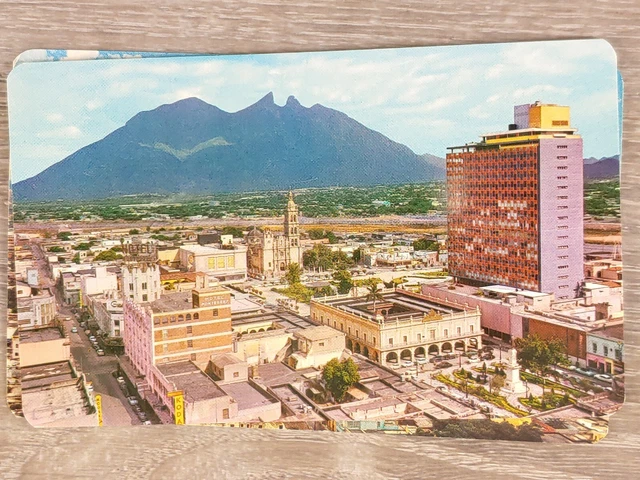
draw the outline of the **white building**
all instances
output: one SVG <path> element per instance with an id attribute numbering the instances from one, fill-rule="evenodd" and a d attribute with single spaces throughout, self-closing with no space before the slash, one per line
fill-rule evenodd
<path id="1" fill-rule="evenodd" d="M 203 272 L 210 278 L 210 282 L 214 280 L 220 283 L 233 283 L 246 281 L 247 275 L 247 247 L 242 245 L 237 245 L 225 248 L 219 248 L 210 246 L 192 245 L 180 246 L 179 255 L 180 266 L 190 272 Z"/>

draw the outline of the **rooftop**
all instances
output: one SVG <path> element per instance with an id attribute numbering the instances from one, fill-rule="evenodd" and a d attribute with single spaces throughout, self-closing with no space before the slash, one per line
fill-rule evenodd
<path id="1" fill-rule="evenodd" d="M 453 303 L 430 298 L 400 290 L 383 293 L 383 299 L 378 301 L 378 305 L 389 304 L 390 308 L 386 309 L 385 321 L 418 319 L 430 315 L 450 315 L 463 312 L 464 308 Z M 311 301 L 334 307 L 349 313 L 375 321 L 371 308 L 373 302 L 363 297 L 336 296 L 323 299 L 315 299 Z"/>
<path id="2" fill-rule="evenodd" d="M 186 398 L 190 401 L 198 401 L 221 397 L 226 395 L 224 391 L 218 386 L 191 361 L 181 361 L 157 365 L 156 366 L 166 379 L 175 386 L 175 390 L 180 390 L 184 392 Z"/>
<path id="3" fill-rule="evenodd" d="M 221 385 L 221 389 L 234 399 L 237 402 L 239 411 L 250 409 L 271 404 L 276 402 L 276 400 L 268 396 L 255 387 L 250 382 L 249 381 Z"/>
<path id="4" fill-rule="evenodd" d="M 606 325 L 600 328 L 595 329 L 590 333 L 596 336 L 618 340 L 624 340 L 624 326 L 622 322 L 612 325 Z"/>
<path id="5" fill-rule="evenodd" d="M 163 293 L 158 300 L 141 304 L 150 306 L 154 313 L 162 313 L 182 310 L 193 309 L 192 292 L 190 289 L 190 291 L 169 293 Z M 213 291 L 217 292 L 218 291 L 223 292 L 228 290 L 221 287 L 211 287 L 213 288 L 199 290 L 200 292 L 205 293 Z"/>
<path id="6" fill-rule="evenodd" d="M 215 354 L 211 356 L 211 362 L 217 366 L 222 367 L 229 365 L 239 364 L 246 363 L 233 355 L 226 353 L 220 354 Z"/>
<path id="7" fill-rule="evenodd" d="M 265 313 L 237 314 L 239 315 L 232 314 L 232 327 L 248 326 L 253 323 L 272 322 L 277 324 L 288 332 L 293 332 L 308 328 L 317 326 L 317 324 L 313 322 L 308 318 L 299 316 L 289 312 L 269 312 Z"/>
<path id="8" fill-rule="evenodd" d="M 230 254 L 230 253 L 240 249 L 242 249 L 238 247 L 245 247 L 243 246 L 236 246 L 232 249 L 214 248 L 216 247 L 198 245 L 198 244 L 192 245 L 183 245 L 179 248 L 195 255 L 211 255 Z"/>
<path id="9" fill-rule="evenodd" d="M 20 331 L 20 342 L 24 344 L 25 343 L 34 343 L 55 340 L 59 339 L 64 338 L 60 331 L 55 327 L 47 327 L 45 328 L 39 328 L 37 329 Z"/>
<path id="10" fill-rule="evenodd" d="M 20 369 L 21 385 L 23 390 L 42 387 L 61 382 L 72 380 L 77 377 L 75 377 L 68 361 L 25 367 Z"/>
<path id="11" fill-rule="evenodd" d="M 525 297 L 532 298 L 545 297 L 551 294 L 539 292 L 521 289 L 506 286 L 498 285 L 493 285 L 491 286 L 480 287 L 480 290 L 487 292 L 498 294 L 513 294 L 520 295 Z"/>
<path id="12" fill-rule="evenodd" d="M 320 326 L 313 326 L 299 331 L 295 334 L 298 336 L 306 339 L 312 341 L 322 340 L 340 336 L 344 337 L 346 334 L 326 325 L 322 325 Z"/>

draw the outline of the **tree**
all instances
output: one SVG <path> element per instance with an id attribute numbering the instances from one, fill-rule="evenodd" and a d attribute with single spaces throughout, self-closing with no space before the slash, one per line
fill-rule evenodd
<path id="1" fill-rule="evenodd" d="M 425 238 L 421 238 L 413 242 L 414 250 L 419 251 L 423 250 L 432 251 L 439 251 L 439 244 L 437 241 Z"/>
<path id="2" fill-rule="evenodd" d="M 363 252 L 361 248 L 358 248 L 353 251 L 352 258 L 355 264 L 359 264 L 361 261 L 363 256 Z"/>
<path id="3" fill-rule="evenodd" d="M 360 375 L 358 371 L 358 365 L 350 358 L 340 362 L 336 357 L 327 363 L 323 369 L 322 376 L 327 388 L 331 393 L 337 402 L 341 402 L 349 388 L 354 384 L 360 380 Z"/>
<path id="4" fill-rule="evenodd" d="M 73 262 L 77 264 L 81 263 L 80 258 L 80 257 L 79 253 L 76 253 L 76 254 L 72 259 Z"/>
<path id="5" fill-rule="evenodd" d="M 339 294 L 347 294 L 352 289 L 354 284 L 352 278 L 351 273 L 344 269 L 334 272 L 333 276 L 334 284 L 337 288 Z"/>
<path id="6" fill-rule="evenodd" d="M 328 239 L 330 244 L 337 243 L 337 238 L 333 232 L 331 231 L 319 228 L 313 228 L 315 229 L 310 229 L 306 231 L 310 239 L 315 240 L 326 238 Z"/>
<path id="7" fill-rule="evenodd" d="M 243 238 L 244 234 L 243 230 L 237 227 L 230 226 L 226 226 L 222 229 L 221 233 L 224 235 L 231 235 L 235 238 Z"/>
<path id="8" fill-rule="evenodd" d="M 129 234 L 132 235 L 136 235 L 140 234 L 140 231 L 137 229 L 131 229 L 130 231 L 129 229 Z"/>
<path id="9" fill-rule="evenodd" d="M 505 377 L 499 374 L 495 374 L 492 378 L 490 382 L 490 386 L 491 392 L 495 394 L 504 386 L 505 382 Z"/>
<path id="10" fill-rule="evenodd" d="M 66 241 L 70 240 L 71 234 L 71 232 L 60 232 L 57 234 L 57 238 L 61 240 Z"/>
<path id="11" fill-rule="evenodd" d="M 66 250 L 62 247 L 58 246 L 53 246 L 48 249 L 49 252 L 58 253 L 64 252 Z"/>
<path id="12" fill-rule="evenodd" d="M 286 281 L 291 285 L 300 284 L 302 271 L 300 265 L 297 263 L 291 263 L 289 266 L 285 276 Z"/>
<path id="13" fill-rule="evenodd" d="M 535 334 L 522 338 L 515 339 L 515 347 L 517 350 L 517 358 L 519 363 L 526 369 L 536 372 L 543 380 L 542 388 L 544 393 L 545 381 L 545 374 L 550 365 L 567 364 L 566 348 L 565 344 L 558 338 L 553 338 L 550 340 L 545 340 Z"/>
<path id="14" fill-rule="evenodd" d="M 123 257 L 123 256 L 117 253 L 113 250 L 106 250 L 104 251 L 99 253 L 94 259 L 94 261 L 113 261 L 124 258 Z"/>
<path id="15" fill-rule="evenodd" d="M 76 250 L 86 251 L 90 249 L 91 245 L 90 243 L 80 243 L 72 247 Z"/>
<path id="16" fill-rule="evenodd" d="M 378 301 L 383 300 L 382 290 L 378 286 L 378 282 L 372 279 L 366 286 L 368 291 L 366 298 L 367 301 L 373 301 L 373 309 L 375 313 L 376 303 Z"/>

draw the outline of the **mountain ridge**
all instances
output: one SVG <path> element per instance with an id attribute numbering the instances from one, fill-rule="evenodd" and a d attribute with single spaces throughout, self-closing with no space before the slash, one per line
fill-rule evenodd
<path id="1" fill-rule="evenodd" d="M 284 106 L 276 105 L 271 92 L 254 103 L 232 114 L 193 97 L 134 114 L 125 124 L 100 140 L 82 148 L 35 176 L 13 184 L 15 200 L 87 199 L 142 193 L 177 193 L 202 194 L 254 190 L 274 190 L 293 187 L 320 187 L 334 185 L 338 182 L 347 186 L 405 183 L 444 179 L 444 168 L 416 154 L 409 148 L 360 123 L 342 112 L 317 104 L 306 108 L 293 96 L 289 96 Z"/>

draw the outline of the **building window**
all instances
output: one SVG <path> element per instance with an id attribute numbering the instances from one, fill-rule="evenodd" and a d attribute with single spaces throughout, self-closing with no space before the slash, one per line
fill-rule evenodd
<path id="1" fill-rule="evenodd" d="M 421 342 L 422 338 L 421 339 L 421 335 L 419 332 L 417 335 L 417 341 L 420 342 Z"/>
<path id="2" fill-rule="evenodd" d="M 222 410 L 222 415 L 223 419 L 229 419 L 229 410 L 230 409 L 226 408 Z"/>
<path id="3" fill-rule="evenodd" d="M 187 340 L 187 346 L 188 348 L 192 348 L 193 346 L 193 340 Z"/>
<path id="4" fill-rule="evenodd" d="M 569 267 L 569 265 L 560 265 L 559 264 L 558 269 L 568 269 Z"/>
<path id="5" fill-rule="evenodd" d="M 448 329 L 444 329 L 444 334 L 443 334 L 445 338 L 448 337 Z"/>
<path id="6" fill-rule="evenodd" d="M 212 312 L 214 317 L 217 317 L 219 313 L 218 309 L 213 309 Z"/>
<path id="7" fill-rule="evenodd" d="M 133 290 L 134 286 L 134 285 L 133 283 L 129 283 L 129 290 Z"/>
<path id="8" fill-rule="evenodd" d="M 608 356 L 609 354 L 609 350 L 608 346 L 604 345 L 606 346 L 603 346 L 604 354 L 604 356 Z"/>
<path id="9" fill-rule="evenodd" d="M 170 323 L 176 323 L 176 318 L 173 314 L 170 318 Z"/>
<path id="10" fill-rule="evenodd" d="M 430 338 L 431 340 L 435 340 L 436 336 L 436 330 L 430 330 Z"/>
<path id="11" fill-rule="evenodd" d="M 325 346 L 325 343 L 323 342 L 319 342 L 319 344 L 317 344 L 321 347 Z"/>
<path id="12" fill-rule="evenodd" d="M 162 317 L 162 324 L 167 324 L 169 322 L 167 317 Z"/>
<path id="13" fill-rule="evenodd" d="M 233 372 L 233 378 L 239 378 L 240 374 L 239 372 Z"/>
<path id="14" fill-rule="evenodd" d="M 168 338 L 168 330 L 164 329 L 162 331 L 162 336 L 163 340 L 167 340 Z"/>
<path id="15" fill-rule="evenodd" d="M 565 176 L 557 176 L 557 180 L 565 180 L 569 177 Z"/>
<path id="16" fill-rule="evenodd" d="M 190 359 L 191 361 L 195 361 L 197 359 L 197 355 L 194 353 L 192 354 L 190 354 Z"/>
<path id="17" fill-rule="evenodd" d="M 209 257 L 208 260 L 208 269 L 211 270 L 215 269 L 215 257 Z"/>
<path id="18" fill-rule="evenodd" d="M 356 329 L 355 334 L 356 338 L 359 338 L 359 331 L 357 330 Z"/>
<path id="19" fill-rule="evenodd" d="M 568 246 L 568 245 L 561 245 L 556 248 L 563 250 L 570 248 Z"/>
<path id="20" fill-rule="evenodd" d="M 557 166 L 557 169 L 560 170 L 567 170 L 568 168 L 568 166 Z"/>
<path id="21" fill-rule="evenodd" d="M 461 331 L 461 327 L 457 327 L 457 335 L 460 336 L 462 332 Z"/>
<path id="22" fill-rule="evenodd" d="M 393 345 L 393 338 L 389 338 L 389 345 Z"/>
<path id="23" fill-rule="evenodd" d="M 142 283 L 142 289 L 145 290 L 147 289 L 147 283 L 145 282 L 146 283 Z"/>
<path id="24" fill-rule="evenodd" d="M 403 336 L 403 343 L 406 343 L 404 344 L 408 343 L 408 338 L 407 336 Z"/>
<path id="25" fill-rule="evenodd" d="M 187 313 L 186 316 L 186 321 L 191 321 L 192 317 L 190 313 Z"/>
<path id="26" fill-rule="evenodd" d="M 470 333 L 474 333 L 474 325 L 470 325 L 469 328 Z"/>
<path id="27" fill-rule="evenodd" d="M 557 159 L 560 160 L 565 160 L 569 157 L 565 156 L 557 156 Z"/>
<path id="28" fill-rule="evenodd" d="M 143 294 L 142 296 L 142 300 L 143 302 L 147 302 L 148 300 L 148 296 L 147 294 Z"/>
<path id="29" fill-rule="evenodd" d="M 198 320 L 199 318 L 199 312 L 198 314 L 197 312 L 193 314 L 193 318 L 194 320 Z"/>
<path id="30" fill-rule="evenodd" d="M 569 147 L 566 145 L 557 145 L 557 148 L 560 149 L 566 149 Z"/>
<path id="31" fill-rule="evenodd" d="M 160 318 L 156 317 L 154 317 L 154 325 L 156 325 L 160 324 Z"/>
<path id="32" fill-rule="evenodd" d="M 365 343 L 367 340 L 367 334 L 365 333 L 364 332 L 363 336 Z"/>
<path id="33" fill-rule="evenodd" d="M 192 334 L 192 326 L 187 326 L 186 329 L 186 333 L 188 334 Z"/>
<path id="34" fill-rule="evenodd" d="M 564 195 L 562 196 L 557 196 L 557 199 L 561 200 L 565 200 L 568 199 L 568 196 Z"/>

